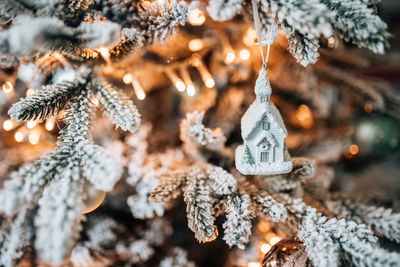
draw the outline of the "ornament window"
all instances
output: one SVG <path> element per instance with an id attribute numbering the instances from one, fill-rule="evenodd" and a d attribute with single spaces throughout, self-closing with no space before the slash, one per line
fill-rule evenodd
<path id="1" fill-rule="evenodd" d="M 269 123 L 267 122 L 262 122 L 262 129 L 265 130 L 269 130 Z"/>
<path id="2" fill-rule="evenodd" d="M 268 162 L 269 156 L 269 152 L 267 151 L 262 151 L 260 154 L 260 162 Z"/>
<path id="3" fill-rule="evenodd" d="M 260 102 L 266 102 L 266 97 L 265 96 L 261 96 L 260 98 Z"/>

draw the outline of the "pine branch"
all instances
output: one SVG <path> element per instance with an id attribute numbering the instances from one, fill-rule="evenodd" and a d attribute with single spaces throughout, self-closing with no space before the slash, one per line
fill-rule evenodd
<path id="1" fill-rule="evenodd" d="M 374 12 L 374 10 L 368 7 L 368 3 L 360 0 L 347 1 L 343 0 L 321 0 L 332 12 L 330 19 L 333 25 L 334 30 L 339 34 L 339 36 L 347 41 L 351 41 L 360 47 L 365 47 L 376 53 L 382 53 L 389 47 L 388 38 L 392 36 L 387 31 L 387 26 Z"/>
<path id="2" fill-rule="evenodd" d="M 119 127 L 123 130 L 127 131 L 128 130 L 132 133 L 136 131 L 139 126 L 140 122 L 140 115 L 132 101 L 128 97 L 112 88 L 111 85 L 104 82 L 96 82 L 95 86 L 96 94 L 99 98 L 100 102 L 104 108 L 105 113 L 111 120 L 115 124 L 117 128 Z"/>
<path id="3" fill-rule="evenodd" d="M 154 188 L 149 197 L 150 200 L 156 202 L 167 202 L 178 197 L 182 193 L 185 186 L 186 186 L 187 175 L 187 170 L 178 170 L 173 172 L 164 174 L 160 177 L 158 185 Z"/>
<path id="4" fill-rule="evenodd" d="M 67 105 L 69 101 L 75 98 L 84 90 L 86 90 L 88 79 L 91 74 L 91 70 L 83 68 L 78 72 L 77 76 L 73 82 L 65 82 L 58 84 L 44 86 L 41 90 L 39 90 L 34 94 L 22 99 L 11 107 L 8 113 L 12 119 L 18 121 L 22 120 L 26 121 L 38 119 L 42 120 L 55 115 Z"/>
<path id="5" fill-rule="evenodd" d="M 211 165 L 209 165 L 206 171 L 209 177 L 212 181 L 211 187 L 217 195 L 228 195 L 234 193 L 237 189 L 237 184 L 235 178 L 229 173 L 223 169 L 219 167 Z"/>
<path id="6" fill-rule="evenodd" d="M 301 65 L 305 67 L 309 64 L 315 64 L 319 56 L 318 50 L 319 46 L 319 41 L 317 38 L 313 38 L 307 37 L 296 31 L 287 35 L 289 43 L 289 47 L 288 48 L 290 52 L 293 56 Z"/>
<path id="7" fill-rule="evenodd" d="M 81 222 L 85 219 L 81 213 L 83 209 L 83 184 L 78 182 L 79 176 L 79 168 L 72 163 L 68 167 L 68 172 L 63 173 L 59 180 L 55 180 L 44 190 L 43 195 L 39 200 L 39 207 L 37 215 L 35 219 L 36 235 L 35 246 L 41 259 L 56 264 L 60 264 L 71 253 L 76 241 L 79 237 L 82 229 Z"/>
<path id="8" fill-rule="evenodd" d="M 148 42 L 164 42 L 169 36 L 174 35 L 176 31 L 175 28 L 179 25 L 184 25 L 187 19 L 187 7 L 186 2 L 173 0 L 170 2 L 167 0 L 165 0 L 163 4 L 159 4 L 158 2 L 154 2 L 145 10 L 139 10 L 139 15 L 141 23 L 142 29 L 142 34 Z"/>
<path id="9" fill-rule="evenodd" d="M 235 15 L 239 14 L 242 10 L 242 0 L 212 0 L 208 2 L 207 11 L 211 18 L 216 21 L 224 21 L 232 19 Z"/>
<path id="10" fill-rule="evenodd" d="M 214 219 L 212 205 L 211 189 L 206 180 L 206 178 L 203 173 L 199 170 L 194 169 L 189 177 L 193 177 L 188 182 L 186 190 L 184 194 L 184 199 L 187 205 L 186 212 L 187 210 L 188 226 L 195 234 L 196 239 L 200 242 L 207 242 L 213 240 L 217 237 L 216 228 L 214 225 Z"/>
<path id="11" fill-rule="evenodd" d="M 254 215 L 251 205 L 250 197 L 246 194 L 242 194 L 240 195 L 236 195 L 228 196 L 225 209 L 226 213 L 226 220 L 223 226 L 225 230 L 225 233 L 223 238 L 229 246 L 235 245 L 242 249 L 244 249 L 245 244 L 249 242 L 249 238 L 251 234 L 251 219 Z"/>
<path id="12" fill-rule="evenodd" d="M 271 196 L 267 195 L 268 196 L 254 195 L 256 196 L 252 196 L 252 202 L 255 208 L 257 216 L 260 216 L 268 220 L 272 220 L 273 222 L 284 221 L 285 221 L 287 216 L 287 212 L 284 205 L 283 204 L 278 202 Z"/>
<path id="13" fill-rule="evenodd" d="M 129 55 L 135 51 L 138 47 L 138 46 L 142 45 L 142 35 L 134 28 L 124 28 L 121 33 L 121 38 L 120 42 L 109 50 L 110 56 L 110 60 L 115 61 L 119 60 Z"/>

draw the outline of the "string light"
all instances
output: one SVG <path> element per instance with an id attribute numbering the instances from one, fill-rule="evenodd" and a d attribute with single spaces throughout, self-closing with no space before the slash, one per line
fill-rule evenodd
<path id="1" fill-rule="evenodd" d="M 36 126 L 37 122 L 33 120 L 27 122 L 27 127 L 30 129 L 34 128 Z"/>
<path id="2" fill-rule="evenodd" d="M 243 50 L 240 50 L 239 55 L 240 59 L 241 59 L 245 61 L 249 59 L 250 58 L 250 54 L 249 50 L 245 49 L 241 49 Z"/>
<path id="3" fill-rule="evenodd" d="M 260 251 L 264 254 L 265 254 L 271 249 L 271 245 L 270 245 L 266 243 L 262 244 L 260 247 Z"/>
<path id="4" fill-rule="evenodd" d="M 281 239 L 279 237 L 273 236 L 275 237 L 271 237 L 269 241 L 270 245 L 272 246 L 279 242 Z"/>
<path id="5" fill-rule="evenodd" d="M 36 93 L 36 90 L 32 88 L 30 88 L 26 90 L 26 96 L 28 96 L 32 95 Z"/>
<path id="6" fill-rule="evenodd" d="M 352 144 L 349 148 L 349 150 L 350 154 L 354 155 L 358 154 L 359 150 L 359 148 L 356 144 Z"/>
<path id="7" fill-rule="evenodd" d="M 182 66 L 180 70 L 181 70 L 181 75 L 186 85 L 187 94 L 190 96 L 194 96 L 196 91 L 193 83 L 189 73 L 186 67 L 187 66 Z"/>
<path id="8" fill-rule="evenodd" d="M 24 138 L 24 134 L 22 132 L 18 131 L 16 133 L 15 131 L 14 137 L 17 142 L 22 142 Z"/>
<path id="9" fill-rule="evenodd" d="M 14 127 L 15 126 L 13 121 L 9 119 L 8 119 L 4 121 L 3 124 L 3 128 L 5 131 L 9 131 L 13 129 Z"/>
<path id="10" fill-rule="evenodd" d="M 165 72 L 169 78 L 173 83 L 178 91 L 180 92 L 184 92 L 186 89 L 185 83 L 177 76 L 173 69 L 169 68 L 168 67 L 165 71 Z"/>
<path id="11" fill-rule="evenodd" d="M 254 46 L 256 44 L 257 36 L 255 30 L 251 28 L 249 28 L 246 32 L 243 38 L 243 41 L 245 45 L 250 46 Z"/>
<path id="12" fill-rule="evenodd" d="M 40 137 L 40 131 L 36 129 L 37 130 L 33 130 L 29 132 L 28 137 L 29 143 L 32 143 L 30 144 L 35 145 L 39 143 Z"/>
<path id="13" fill-rule="evenodd" d="M 200 74 L 204 84 L 206 85 L 206 87 L 210 88 L 214 87 L 215 83 L 215 81 L 210 73 L 202 61 L 200 55 L 196 54 L 193 54 L 190 60 L 190 62 L 193 66 L 197 68 Z"/>
<path id="14" fill-rule="evenodd" d="M 199 39 L 194 39 L 190 40 L 188 44 L 189 50 L 195 52 L 200 51 L 204 46 L 204 44 L 203 40 Z"/>
<path id="15" fill-rule="evenodd" d="M 328 47 L 330 48 L 334 48 L 336 45 L 336 41 L 335 37 L 332 36 L 328 38 Z"/>
<path id="16" fill-rule="evenodd" d="M 46 124 L 45 122 L 45 127 L 47 131 L 52 131 L 54 128 L 55 124 L 55 120 L 53 119 L 47 119 Z"/>
<path id="17" fill-rule="evenodd" d="M 9 81 L 5 81 L 7 82 L 3 83 L 2 87 L 4 92 L 7 94 L 11 93 L 13 90 L 13 84 Z"/>
<path id="18" fill-rule="evenodd" d="M 200 9 L 196 8 L 192 10 L 189 15 L 189 23 L 194 26 L 200 26 L 205 23 L 206 18 L 204 14 Z"/>
<path id="19" fill-rule="evenodd" d="M 248 262 L 248 265 L 246 266 L 251 267 L 261 267 L 261 264 L 257 262 Z"/>
<path id="20" fill-rule="evenodd" d="M 234 61 L 236 57 L 234 52 L 233 50 L 229 50 L 226 52 L 225 61 L 224 59 L 225 64 L 229 64 L 233 62 Z"/>
<path id="21" fill-rule="evenodd" d="M 91 100 L 91 101 L 95 107 L 98 107 L 99 105 L 99 100 L 95 97 L 94 96 Z"/>
<path id="22" fill-rule="evenodd" d="M 295 113 L 295 115 L 301 127 L 306 128 L 304 129 L 309 129 L 313 126 L 314 122 L 313 115 L 309 107 L 303 104 L 299 106 Z"/>
<path id="23" fill-rule="evenodd" d="M 133 86 L 136 97 L 140 100 L 144 100 L 146 96 L 146 94 L 143 88 L 137 79 L 132 75 L 133 80 L 132 82 L 132 86 Z"/>
<path id="24" fill-rule="evenodd" d="M 133 80 L 133 75 L 130 73 L 128 73 L 124 75 L 123 78 L 123 82 L 126 84 L 131 84 Z"/>

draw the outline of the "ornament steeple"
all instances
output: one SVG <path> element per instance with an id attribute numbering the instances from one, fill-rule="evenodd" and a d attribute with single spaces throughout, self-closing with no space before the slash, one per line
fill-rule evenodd
<path id="1" fill-rule="evenodd" d="M 256 95 L 256 100 L 259 102 L 270 102 L 270 96 L 272 91 L 269 80 L 267 76 L 267 72 L 265 67 L 263 66 L 260 71 L 255 86 L 254 91 Z"/>

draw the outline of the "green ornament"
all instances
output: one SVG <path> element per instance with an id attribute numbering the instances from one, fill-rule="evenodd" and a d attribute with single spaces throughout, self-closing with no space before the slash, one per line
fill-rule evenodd
<path id="1" fill-rule="evenodd" d="M 399 149 L 400 145 L 400 122 L 392 116 L 384 114 L 368 114 L 355 119 L 354 124 L 354 132 L 353 137 L 354 143 L 359 147 L 359 155 L 363 157 L 379 158 L 387 155 Z"/>
<path id="2" fill-rule="evenodd" d="M 250 151 L 247 145 L 246 144 L 245 148 L 242 158 L 242 165 L 250 165 L 254 164 L 254 162 L 251 156 Z"/>

